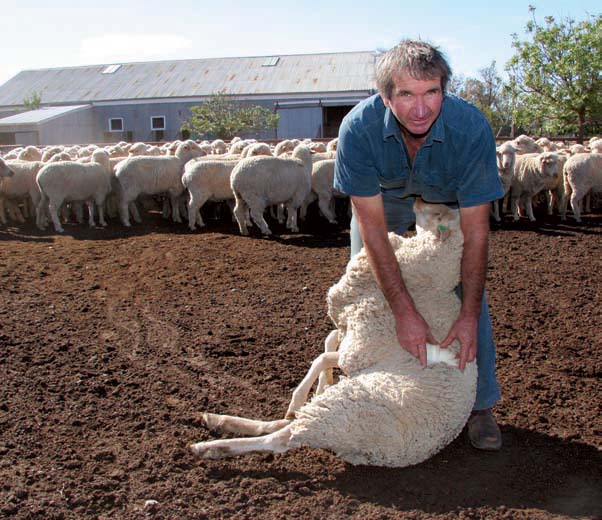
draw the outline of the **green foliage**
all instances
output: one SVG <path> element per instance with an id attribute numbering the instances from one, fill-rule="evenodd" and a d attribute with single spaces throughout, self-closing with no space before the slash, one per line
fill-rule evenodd
<path id="1" fill-rule="evenodd" d="M 208 100 L 197 106 L 191 107 L 191 115 L 182 126 L 181 130 L 190 132 L 192 137 L 199 138 L 218 138 L 228 140 L 244 132 L 257 131 L 264 129 L 276 129 L 278 122 L 279 116 L 260 106 L 245 107 L 232 100 L 225 92 L 221 91 L 211 96 Z"/>
<path id="2" fill-rule="evenodd" d="M 23 100 L 23 105 L 26 110 L 36 110 L 40 108 L 41 104 L 42 98 L 40 93 L 34 91 L 28 96 Z"/>
<path id="3" fill-rule="evenodd" d="M 472 103 L 482 111 L 489 121 L 494 131 L 498 133 L 504 129 L 509 128 L 510 123 L 509 108 L 509 99 L 507 91 L 501 77 L 498 74 L 495 60 L 490 65 L 490 66 L 479 70 L 479 77 L 475 78 L 471 77 L 467 78 L 460 76 L 451 80 L 449 87 L 450 92 L 455 94 Z"/>
<path id="4" fill-rule="evenodd" d="M 529 40 L 521 41 L 514 33 L 512 46 L 518 51 L 505 66 L 510 78 L 509 88 L 513 121 L 527 129 L 530 133 L 552 135 L 577 134 L 580 141 L 588 133 L 595 131 L 602 123 L 602 15 L 591 16 L 579 23 L 568 17 L 558 22 L 550 16 L 544 18 L 545 25 L 538 24 L 535 18 L 535 7 L 529 6 L 533 18 L 525 25 Z"/>

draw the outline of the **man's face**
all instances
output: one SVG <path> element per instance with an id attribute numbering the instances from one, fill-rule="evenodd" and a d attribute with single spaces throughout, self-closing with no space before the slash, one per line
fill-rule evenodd
<path id="1" fill-rule="evenodd" d="M 432 125 L 440 113 L 443 97 L 440 78 L 418 80 L 412 77 L 405 71 L 398 74 L 393 74 L 394 85 L 390 99 L 383 97 L 385 105 L 390 108 L 402 127 L 413 137 L 424 137 L 429 131 Z"/>

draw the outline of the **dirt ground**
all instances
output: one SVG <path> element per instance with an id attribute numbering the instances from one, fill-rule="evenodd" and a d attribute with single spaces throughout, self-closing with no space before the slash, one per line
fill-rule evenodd
<path id="1" fill-rule="evenodd" d="M 200 424 L 201 410 L 260 418 L 282 418 L 290 398 L 331 327 L 325 311 L 325 292 L 342 274 L 348 258 L 349 229 L 312 219 L 295 235 L 275 224 L 276 238 L 241 237 L 234 224 L 208 220 L 206 229 L 194 232 L 152 214 L 128 230 L 113 222 L 104 230 L 68 224 L 64 236 L 37 231 L 33 225 L 0 228 L 0 518 L 22 519 L 399 519 L 495 519 L 602 518 L 602 319 L 602 215 L 588 215 L 580 225 L 545 219 L 535 224 L 506 222 L 492 230 L 488 290 L 498 348 L 498 372 L 504 400 L 496 407 L 505 443 L 499 454 L 473 451 L 464 434 L 433 458 L 415 467 L 396 469 L 347 465 L 329 452 L 303 448 L 280 455 L 258 454 L 221 461 L 197 461 L 187 448 L 190 443 L 216 438 Z"/>

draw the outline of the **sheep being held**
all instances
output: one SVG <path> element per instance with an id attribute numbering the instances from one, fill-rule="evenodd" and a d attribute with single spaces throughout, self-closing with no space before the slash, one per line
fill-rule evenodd
<path id="1" fill-rule="evenodd" d="M 397 467 L 417 464 L 435 454 L 459 435 L 469 416 L 475 400 L 477 371 L 475 362 L 467 364 L 463 372 L 458 369 L 459 344 L 455 342 L 445 350 L 435 345 L 427 345 L 427 368 L 422 368 L 418 360 L 400 346 L 397 339 L 393 314 L 373 275 L 366 252 L 362 250 L 348 264 L 345 275 L 327 292 L 328 313 L 338 329 L 331 332 L 326 341 L 326 351 L 314 361 L 308 373 L 296 390 L 284 419 L 273 421 L 257 421 L 230 416 L 205 413 L 202 418 L 208 429 L 261 437 L 215 440 L 191 445 L 193 452 L 204 458 L 220 458 L 256 451 L 283 452 L 299 446 L 328 449 L 350 463 Z M 417 235 L 409 239 L 390 232 L 389 238 L 400 266 L 404 281 L 418 309 L 429 325 L 436 339 L 442 341 L 459 315 L 461 303 L 454 289 L 459 282 L 463 242 L 458 209 L 416 201 Z M 345 376 L 331 385 L 331 369 L 339 367 Z M 313 398 L 307 402 L 311 386 L 320 377 L 320 382 Z"/>

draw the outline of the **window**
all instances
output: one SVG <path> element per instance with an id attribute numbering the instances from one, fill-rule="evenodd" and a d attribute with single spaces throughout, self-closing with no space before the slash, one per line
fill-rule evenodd
<path id="1" fill-rule="evenodd" d="M 109 121 L 109 131 L 112 132 L 123 132 L 124 130 L 124 123 L 123 118 L 110 118 Z"/>
<path id="2" fill-rule="evenodd" d="M 110 65 L 105 68 L 102 72 L 102 74 L 112 74 L 116 72 L 121 66 L 120 64 L 116 64 L 114 65 Z"/>
<path id="3" fill-rule="evenodd" d="M 165 130 L 165 116 L 154 116 L 152 117 L 151 118 L 151 130 Z"/>
<path id="4" fill-rule="evenodd" d="M 276 66 L 278 63 L 280 58 L 278 57 L 267 57 L 262 64 L 263 67 L 267 67 Z"/>

